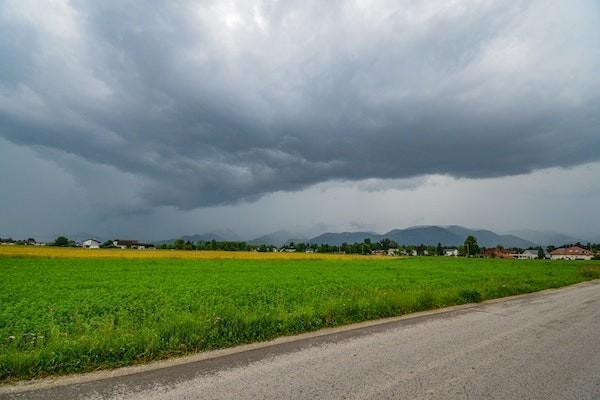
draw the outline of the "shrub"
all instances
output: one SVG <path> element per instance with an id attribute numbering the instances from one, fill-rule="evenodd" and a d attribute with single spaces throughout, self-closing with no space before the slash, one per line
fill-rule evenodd
<path id="1" fill-rule="evenodd" d="M 473 289 L 464 289 L 459 292 L 459 296 L 461 300 L 462 300 L 466 303 L 477 303 L 481 301 L 482 299 L 481 293 L 477 290 Z"/>
<path id="2" fill-rule="evenodd" d="M 591 267 L 585 267 L 587 268 L 583 268 L 580 270 L 580 274 L 585 277 L 591 279 L 600 279 L 600 269 Z"/>

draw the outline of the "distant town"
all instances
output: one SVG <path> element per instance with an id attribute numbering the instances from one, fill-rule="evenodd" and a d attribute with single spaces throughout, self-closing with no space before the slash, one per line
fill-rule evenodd
<path id="1" fill-rule="evenodd" d="M 17 240 L 10 238 L 0 238 L 0 245 L 70 247 L 77 247 L 89 249 L 177 250 L 196 251 L 227 251 L 311 253 L 352 254 L 379 256 L 403 256 L 408 257 L 433 256 L 456 257 L 472 257 L 531 260 L 536 259 L 567 260 L 585 260 L 600 259 L 600 243 L 572 243 L 559 246 L 550 245 L 545 247 L 539 246 L 524 249 L 516 247 L 506 248 L 500 245 L 493 247 L 479 246 L 476 236 L 468 235 L 461 246 L 445 246 L 440 243 L 436 245 L 404 245 L 387 238 L 376 241 L 366 238 L 362 242 L 346 243 L 335 245 L 300 242 L 291 241 L 280 246 L 267 243 L 257 244 L 251 244 L 244 241 L 230 241 L 202 240 L 195 242 L 182 239 L 176 239 L 170 242 L 157 244 L 128 239 L 118 239 L 103 241 L 92 238 L 81 241 L 72 240 L 64 236 L 60 236 L 50 242 L 41 242 L 31 238 L 23 240 Z"/>

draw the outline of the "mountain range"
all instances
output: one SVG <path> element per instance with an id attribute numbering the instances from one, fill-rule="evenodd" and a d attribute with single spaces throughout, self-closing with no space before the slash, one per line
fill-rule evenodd
<path id="1" fill-rule="evenodd" d="M 226 241 L 230 240 L 216 233 L 204 233 L 206 234 L 201 234 L 187 235 L 176 238 L 158 241 L 153 243 L 158 245 L 163 244 L 172 243 L 179 239 L 181 239 L 186 242 L 190 242 L 195 243 L 199 241 L 213 241 L 211 240 L 220 241 Z"/>
<path id="2" fill-rule="evenodd" d="M 584 243 L 590 242 L 599 243 L 600 237 L 593 239 L 576 237 L 553 231 L 523 230 L 516 230 L 500 233 L 482 229 L 472 229 L 456 225 L 442 226 L 431 225 L 433 226 L 415 226 L 402 229 L 394 229 L 382 234 L 370 231 L 329 232 L 313 237 L 285 230 L 276 231 L 251 239 L 244 239 L 231 230 L 218 230 L 211 232 L 183 236 L 166 240 L 154 241 L 155 244 L 171 243 L 178 239 L 193 242 L 214 240 L 219 241 L 245 241 L 250 244 L 270 244 L 280 247 L 286 243 L 297 242 L 337 245 L 360 242 L 367 238 L 374 242 L 386 238 L 396 241 L 399 245 L 436 245 L 440 243 L 445 246 L 457 246 L 463 243 L 467 235 L 474 235 L 481 246 L 488 247 L 498 246 L 525 248 L 537 246 L 561 245 L 579 242 Z M 80 241 L 91 238 L 95 238 L 103 241 L 108 238 L 84 232 L 79 232 L 66 236 L 72 239 Z M 47 240 L 52 240 L 56 235 Z"/>
<path id="3" fill-rule="evenodd" d="M 511 234 L 522 238 L 543 246 L 554 245 L 559 245 L 579 242 L 584 243 L 588 241 L 584 239 L 552 231 L 523 230 L 516 230 L 512 231 L 506 232 L 507 234 Z M 595 240 L 592 242 L 596 242 Z"/>
<path id="4" fill-rule="evenodd" d="M 236 233 L 230 230 L 220 230 L 201 234 L 185 235 L 177 238 L 155 241 L 153 243 L 158 245 L 172 243 L 179 239 L 181 239 L 186 242 L 190 242 L 195 243 L 199 241 L 242 241 L 243 239 L 239 237 Z"/>
<path id="5" fill-rule="evenodd" d="M 248 243 L 258 245 L 263 244 L 267 244 L 274 245 L 280 247 L 287 243 L 296 242 L 306 242 L 308 239 L 302 235 L 301 235 L 284 230 L 280 230 L 249 240 Z"/>
<path id="6" fill-rule="evenodd" d="M 337 245 L 345 243 L 361 242 L 368 237 L 371 241 L 378 241 L 385 238 L 391 239 L 402 245 L 436 245 L 438 242 L 445 246 L 457 246 L 463 243 L 468 234 L 476 237 L 480 246 L 493 247 L 500 245 L 506 247 L 512 247 L 527 248 L 535 245 L 534 242 L 509 234 L 498 234 L 489 230 L 475 229 L 471 229 L 455 225 L 451 226 L 417 226 L 404 229 L 395 229 L 383 234 L 371 232 L 358 232 L 324 233 L 307 241 L 311 243 Z"/>
<path id="7" fill-rule="evenodd" d="M 522 248 L 533 247 L 539 245 L 560 245 L 580 241 L 576 238 L 555 232 L 549 232 L 529 230 L 507 232 L 502 234 L 483 229 L 472 229 L 456 225 L 444 226 L 437 226 L 415 226 L 403 229 L 394 229 L 382 234 L 370 231 L 331 232 L 323 233 L 315 237 L 309 238 L 299 234 L 283 230 L 277 231 L 261 236 L 246 241 L 251 244 L 268 244 L 279 246 L 292 242 L 303 242 L 320 244 L 339 245 L 346 243 L 361 242 L 367 238 L 374 242 L 386 238 L 391 239 L 401 245 L 436 245 L 440 243 L 445 246 L 457 246 L 463 243 L 465 238 L 469 235 L 475 236 L 480 246 L 493 247 L 499 245 L 509 248 L 513 247 Z M 229 230 L 227 234 L 219 233 L 208 233 L 184 236 L 180 239 L 193 242 L 214 240 L 218 241 L 233 240 L 242 240 Z M 156 242 L 157 244 L 173 242 L 175 238 Z"/>

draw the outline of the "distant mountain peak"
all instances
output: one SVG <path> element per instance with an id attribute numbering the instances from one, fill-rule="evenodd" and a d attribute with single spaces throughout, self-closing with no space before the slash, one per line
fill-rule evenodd
<path id="1" fill-rule="evenodd" d="M 301 242 L 307 240 L 303 236 L 286 230 L 279 230 L 261 236 L 250 240 L 249 239 L 248 243 L 253 244 L 268 244 L 278 246 L 282 246 L 287 243 L 292 242 Z"/>
<path id="2" fill-rule="evenodd" d="M 155 241 L 154 244 L 163 244 L 172 243 L 180 239 L 186 242 L 190 242 L 195 243 L 201 241 L 213 241 L 211 240 L 220 241 L 232 241 L 229 239 L 227 239 L 220 235 L 216 233 L 203 233 L 205 234 L 200 234 L 186 235 L 175 238 L 165 240 Z"/>
<path id="3" fill-rule="evenodd" d="M 374 232 L 356 232 L 324 233 L 309 240 L 309 242 L 322 244 L 339 245 L 347 243 L 361 242 L 368 237 L 371 241 L 377 241 L 386 238 L 396 241 L 400 245 L 435 245 L 439 243 L 446 246 L 457 246 L 462 244 L 468 235 L 472 235 L 476 236 L 480 245 L 487 247 L 493 247 L 500 245 L 507 247 L 517 247 L 526 248 L 534 245 L 532 242 L 513 235 L 501 235 L 488 230 L 467 228 L 457 225 L 444 226 L 432 225 L 423 225 L 419 226 L 413 226 L 401 229 L 393 229 L 383 234 L 379 234 Z"/>
<path id="4" fill-rule="evenodd" d="M 340 245 L 344 243 L 362 242 L 366 239 L 377 241 L 386 238 L 396 241 L 400 245 L 436 245 L 440 243 L 445 246 L 457 246 L 462 244 L 468 235 L 472 235 L 476 237 L 481 247 L 494 247 L 499 245 L 509 248 L 513 247 L 522 248 L 534 247 L 538 245 L 562 245 L 579 241 L 583 243 L 587 241 L 556 232 L 529 230 L 511 231 L 500 234 L 490 230 L 478 228 L 469 228 L 458 225 L 418 225 L 404 228 L 396 228 L 382 234 L 370 231 L 360 231 L 326 232 L 311 238 L 283 229 L 268 233 L 246 241 L 251 244 L 268 244 L 280 246 L 290 242 L 306 242 L 320 244 Z M 232 230 L 217 230 L 209 233 L 181 236 L 181 240 L 193 242 L 214 240 L 219 241 L 242 241 Z M 158 244 L 174 242 L 177 238 L 154 242 Z"/>

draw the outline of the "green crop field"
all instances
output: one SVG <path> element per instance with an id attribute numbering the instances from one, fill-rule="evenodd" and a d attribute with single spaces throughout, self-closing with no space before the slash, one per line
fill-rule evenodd
<path id="1" fill-rule="evenodd" d="M 441 257 L 397 258 L 388 257 L 317 259 L 240 259 L 88 258 L 55 258 L 23 256 L 0 256 L 0 382 L 119 366 L 255 341 L 354 322 L 556 287 L 600 277 L 600 262 L 516 261 L 450 258 Z"/>

